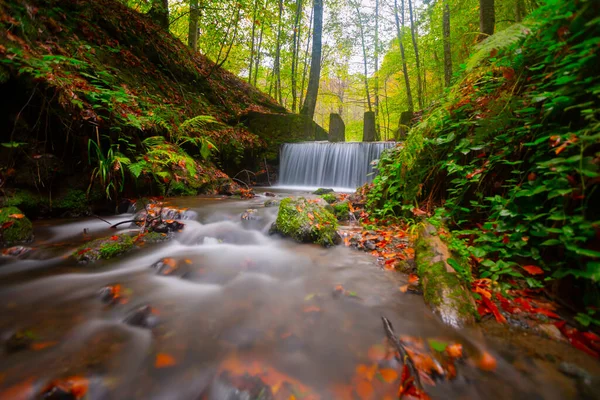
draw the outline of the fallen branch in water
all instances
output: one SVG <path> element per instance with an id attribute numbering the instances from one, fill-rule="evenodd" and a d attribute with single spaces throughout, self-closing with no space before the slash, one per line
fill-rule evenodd
<path id="1" fill-rule="evenodd" d="M 399 398 L 402 398 L 404 394 L 410 395 L 420 399 L 429 399 L 424 390 L 421 383 L 419 373 L 406 349 L 406 347 L 399 338 L 396 337 L 392 324 L 388 319 L 382 316 L 383 326 L 388 339 L 398 351 L 400 357 L 399 361 L 403 363 L 403 368 L 408 372 L 408 376 L 406 376 L 403 370 L 401 386 L 399 392 Z"/>

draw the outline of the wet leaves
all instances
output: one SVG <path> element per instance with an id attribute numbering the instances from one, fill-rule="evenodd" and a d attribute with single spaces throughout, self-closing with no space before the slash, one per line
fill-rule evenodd
<path id="1" fill-rule="evenodd" d="M 76 400 L 83 399 L 87 394 L 89 386 L 89 382 L 87 378 L 80 376 L 72 376 L 67 378 L 56 380 L 50 383 L 42 392 L 42 399 L 47 400 L 56 400 L 71 399 Z"/>
<path id="2" fill-rule="evenodd" d="M 528 265 L 521 267 L 531 275 L 536 275 L 543 274 L 544 272 L 540 267 L 533 265 Z"/>

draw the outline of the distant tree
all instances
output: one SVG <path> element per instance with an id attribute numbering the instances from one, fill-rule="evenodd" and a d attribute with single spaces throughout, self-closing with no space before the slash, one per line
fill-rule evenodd
<path id="1" fill-rule="evenodd" d="M 495 0 L 479 0 L 479 7 L 480 31 L 479 40 L 482 40 L 494 33 L 495 25 Z"/>
<path id="2" fill-rule="evenodd" d="M 168 0 L 151 0 L 151 8 L 148 14 L 152 19 L 164 29 L 169 29 L 169 4 Z"/>
<path id="3" fill-rule="evenodd" d="M 314 0 L 313 7 L 314 20 L 313 41 L 312 53 L 309 80 L 306 97 L 304 103 L 301 113 L 312 119 L 314 116 L 317 100 L 321 70 L 322 48 L 323 14 L 323 0 Z"/>

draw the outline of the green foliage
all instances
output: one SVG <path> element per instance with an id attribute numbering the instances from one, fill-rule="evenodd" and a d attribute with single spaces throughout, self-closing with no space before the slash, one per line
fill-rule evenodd
<path id="1" fill-rule="evenodd" d="M 20 209 L 11 206 L 9 207 L 0 208 L 0 244 L 5 245 L 21 243 L 31 240 L 33 236 L 33 227 L 31 221 L 23 215 Z"/>
<path id="2" fill-rule="evenodd" d="M 428 114 L 420 124 L 411 131 L 403 149 L 390 150 L 380 161 L 380 172 L 368 197 L 369 207 L 378 215 L 395 215 L 408 211 L 418 204 L 425 207 L 443 203 L 448 212 L 448 221 L 459 236 L 467 238 L 471 254 L 482 261 L 478 265 L 480 276 L 495 279 L 523 275 L 517 265 L 534 264 L 546 269 L 556 278 L 572 275 L 587 281 L 587 289 L 597 288 L 600 280 L 600 255 L 597 236 L 600 173 L 598 143 L 600 134 L 600 78 L 597 73 L 600 24 L 591 1 L 569 2 L 550 1 L 523 24 L 529 28 L 517 26 L 484 41 L 467 66 L 463 79 L 452 88 L 446 102 Z M 527 282 L 534 287 L 540 284 L 528 276 Z"/>
<path id="3" fill-rule="evenodd" d="M 328 204 L 332 204 L 336 202 L 337 200 L 335 194 L 331 193 L 327 193 L 320 196 L 320 197 L 325 200 Z"/>
<path id="4" fill-rule="evenodd" d="M 96 180 L 105 192 L 106 198 L 111 199 L 111 195 L 115 195 L 119 192 L 123 190 L 125 180 L 124 167 L 131 165 L 131 160 L 118 151 L 118 145 L 111 145 L 108 149 L 105 154 L 100 147 L 98 143 L 90 139 L 88 142 L 88 160 L 91 165 L 95 162 L 95 166 L 92 172 L 89 186 L 88 187 L 88 195 Z"/>

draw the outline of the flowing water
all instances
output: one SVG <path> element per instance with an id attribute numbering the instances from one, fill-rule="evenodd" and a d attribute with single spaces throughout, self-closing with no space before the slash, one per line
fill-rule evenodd
<path id="1" fill-rule="evenodd" d="M 288 188 L 311 187 L 339 188 L 343 191 L 348 189 L 352 191 L 358 187 L 373 180 L 375 170 L 371 162 L 378 160 L 383 150 L 396 146 L 395 142 L 353 142 L 341 143 L 319 142 L 284 144 L 281 149 L 279 186 Z"/>
<path id="2" fill-rule="evenodd" d="M 171 199 L 172 203 L 188 209 L 185 229 L 169 242 L 146 246 L 120 258 L 89 265 L 78 265 L 66 256 L 85 240 L 83 230 L 93 237 L 114 235 L 105 223 L 96 219 L 43 221 L 36 224 L 34 250 L 21 258 L 0 257 L 0 344 L 17 331 L 26 332 L 38 346 L 0 354 L 0 399 L 34 399 L 52 380 L 73 376 L 84 376 L 89 382 L 88 399 L 244 399 L 269 397 L 251 397 L 218 381 L 218 371 L 238 368 L 245 363 L 270 374 L 272 380 L 282 376 L 322 399 L 341 399 L 334 387 L 351 384 L 358 364 L 369 363 L 369 350 L 385 338 L 380 316 L 390 318 L 398 335 L 460 342 L 471 355 L 486 349 L 499 361 L 495 372 L 484 372 L 468 361 L 457 364 L 458 378 L 425 387 L 432 398 L 511 399 L 556 399 L 577 397 L 569 385 L 559 384 L 517 348 L 492 346 L 475 332 L 455 330 L 445 326 L 425 306 L 420 296 L 400 293 L 398 288 L 408 281 L 403 274 L 383 270 L 371 255 L 340 246 L 330 249 L 296 243 L 266 234 L 278 208 L 262 208 L 264 197 L 247 201 L 216 198 Z M 103 286 L 121 284 L 126 302 L 107 305 L 100 296 Z M 147 305 L 153 312 L 146 326 L 132 323 L 132 313 Z M 258 208 L 257 220 L 243 222 L 239 215 L 247 208 Z M 352 296 L 337 296 L 333 288 L 341 284 Z M 169 274 L 157 262 L 172 257 Z M 131 219 L 131 215 L 109 218 L 112 223 Z M 295 395 L 275 398 L 306 398 L 296 391 Z"/>

